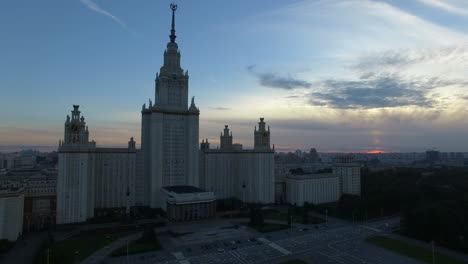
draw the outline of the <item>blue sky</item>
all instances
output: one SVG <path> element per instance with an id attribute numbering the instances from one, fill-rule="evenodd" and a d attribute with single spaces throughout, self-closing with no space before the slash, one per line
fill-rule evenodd
<path id="1" fill-rule="evenodd" d="M 229 124 L 237 142 L 248 146 L 253 144 L 253 128 L 261 115 L 272 128 L 272 141 L 279 149 L 316 148 L 320 151 L 421 151 L 432 147 L 444 151 L 468 151 L 468 117 L 467 113 L 468 85 L 468 2 L 464 0 L 450 0 L 372 1 L 368 0 L 226 1 L 205 0 L 189 1 L 179 0 L 176 18 L 177 41 L 182 54 L 182 67 L 190 72 L 189 94 L 194 97 L 201 111 L 200 136 L 216 143 L 224 124 Z M 170 1 L 80 0 L 58 1 L 5 0 L 0 3 L 0 149 L 11 149 L 15 146 L 55 146 L 63 136 L 63 123 L 73 104 L 79 104 L 90 128 L 92 138 L 101 146 L 124 146 L 130 137 L 140 138 L 140 106 L 154 96 L 154 78 L 162 63 L 162 55 L 168 39 L 170 24 Z"/>

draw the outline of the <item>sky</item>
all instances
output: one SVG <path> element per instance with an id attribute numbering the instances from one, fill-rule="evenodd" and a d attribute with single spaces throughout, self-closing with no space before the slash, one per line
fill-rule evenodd
<path id="1" fill-rule="evenodd" d="M 190 73 L 189 92 L 200 109 L 200 138 L 207 138 L 215 146 L 226 123 L 234 134 L 234 141 L 248 147 L 253 146 L 253 130 L 260 117 L 264 117 L 271 130 L 271 141 L 279 151 L 316 148 L 320 151 L 366 152 L 371 151 L 407 152 L 435 149 L 442 151 L 468 151 L 468 0 L 255 0 L 220 1 L 216 0 L 179 1 L 176 16 L 176 35 L 182 57 L 182 67 Z M 2 0 L 0 8 L 0 152 L 21 148 L 54 149 L 63 137 L 64 123 L 74 104 L 79 104 L 90 130 L 90 137 L 100 146 L 126 146 L 130 136 L 140 142 L 141 106 L 154 98 L 154 79 L 163 61 L 163 53 L 169 38 L 171 17 L 170 0 L 42 0 Z"/>

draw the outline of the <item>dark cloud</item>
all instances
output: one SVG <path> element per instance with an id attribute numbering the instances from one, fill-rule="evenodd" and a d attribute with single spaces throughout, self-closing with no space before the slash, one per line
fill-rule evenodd
<path id="1" fill-rule="evenodd" d="M 261 85 L 266 87 L 290 90 L 297 88 L 309 88 L 313 85 L 311 83 L 304 80 L 297 79 L 290 75 L 286 77 L 282 76 L 272 73 L 259 73 L 255 71 L 255 65 L 251 65 L 246 68 L 250 73 L 256 77 Z"/>
<path id="2" fill-rule="evenodd" d="M 320 92 L 313 92 L 309 94 L 310 98 L 308 102 L 312 105 L 324 106 L 325 105 L 333 108 L 344 109 L 366 109 L 392 107 L 411 106 L 418 106 L 428 108 L 433 107 L 435 101 L 427 94 L 434 88 L 446 86 L 456 83 L 452 81 L 443 81 L 436 78 L 419 80 L 414 79 L 410 81 L 404 80 L 394 75 L 389 76 L 379 76 L 367 79 L 357 81 L 335 80 L 325 80 L 318 85 L 322 88 Z"/>
<path id="3" fill-rule="evenodd" d="M 210 107 L 211 109 L 216 110 L 224 111 L 225 110 L 229 110 L 232 108 L 220 107 Z"/>

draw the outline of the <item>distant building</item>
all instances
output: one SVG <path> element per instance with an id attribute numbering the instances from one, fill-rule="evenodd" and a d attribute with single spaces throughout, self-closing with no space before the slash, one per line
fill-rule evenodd
<path id="1" fill-rule="evenodd" d="M 291 175 L 286 178 L 287 200 L 290 204 L 301 206 L 306 202 L 316 204 L 322 204 L 336 201 L 341 197 L 339 177 L 331 173 L 323 173 L 321 174 Z"/>
<path id="2" fill-rule="evenodd" d="M 30 168 L 26 169 L 13 169 L 0 174 L 0 186 L 5 186 L 16 187 L 21 186 L 24 190 L 24 211 L 23 230 L 25 231 L 40 230 L 46 229 L 55 224 L 56 216 L 56 197 L 57 175 L 57 170 L 50 168 L 46 169 Z"/>
<path id="3" fill-rule="evenodd" d="M 361 181 L 360 166 L 358 163 L 354 163 L 354 158 L 350 155 L 344 155 L 335 158 L 335 163 L 333 164 L 332 173 L 318 173 L 299 175 L 288 175 L 286 178 L 286 194 L 288 203 L 302 206 L 304 202 L 318 204 L 338 201 L 340 197 L 344 194 L 361 195 Z"/>
<path id="4" fill-rule="evenodd" d="M 312 163 L 316 163 L 320 161 L 319 156 L 316 149 L 315 148 L 311 148 L 311 149 L 309 153 L 308 161 Z"/>
<path id="5" fill-rule="evenodd" d="M 440 152 L 435 150 L 430 150 L 426 151 L 426 161 L 432 164 L 438 162 L 440 159 Z"/>
<path id="6" fill-rule="evenodd" d="M 354 162 L 354 156 L 350 155 L 345 155 L 336 158 L 333 167 L 333 174 L 340 177 L 340 191 L 344 194 L 361 195 L 361 174 L 360 172 L 361 168 L 359 164 Z"/>
<path id="7" fill-rule="evenodd" d="M 8 186 L 0 188 L 0 239 L 6 239 L 12 241 L 16 241 L 22 233 L 23 225 L 23 215 L 24 197 L 25 195 L 23 186 L 18 186 L 14 187 Z"/>

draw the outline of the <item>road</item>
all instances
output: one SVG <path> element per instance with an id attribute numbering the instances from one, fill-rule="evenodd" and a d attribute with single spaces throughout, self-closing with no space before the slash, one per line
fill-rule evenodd
<path id="1" fill-rule="evenodd" d="M 366 237 L 388 233 L 387 224 L 393 225 L 399 223 L 399 218 L 392 219 L 384 219 L 364 224 L 331 225 L 327 227 L 323 225 L 320 229 L 310 228 L 306 231 L 298 229 L 280 231 L 268 234 L 246 236 L 202 243 L 198 243 L 173 249 L 169 252 L 166 251 L 130 256 L 127 261 L 126 257 L 107 259 L 105 263 L 114 264 L 151 264 L 155 263 L 174 264 L 209 264 L 222 263 L 227 264 L 242 263 L 246 264 L 255 263 L 276 263 L 289 259 L 300 258 L 315 263 L 344 264 L 421 264 L 414 260 L 371 245 L 365 242 Z"/>

